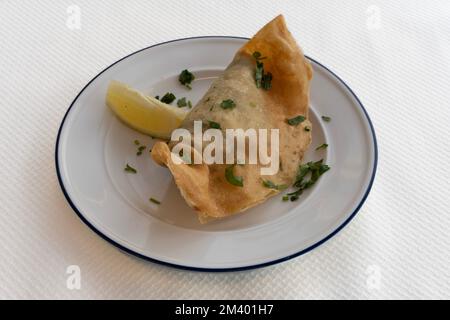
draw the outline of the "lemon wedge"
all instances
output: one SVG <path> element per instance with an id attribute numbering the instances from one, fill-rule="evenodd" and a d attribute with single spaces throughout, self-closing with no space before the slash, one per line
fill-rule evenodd
<path id="1" fill-rule="evenodd" d="M 153 97 L 147 96 L 123 83 L 114 80 L 109 83 L 106 98 L 106 103 L 123 122 L 132 128 L 142 133 L 156 137 L 166 139 L 170 139 L 172 131 L 180 126 L 187 113 L 187 112 L 173 107 L 167 104 L 161 102 Z"/>

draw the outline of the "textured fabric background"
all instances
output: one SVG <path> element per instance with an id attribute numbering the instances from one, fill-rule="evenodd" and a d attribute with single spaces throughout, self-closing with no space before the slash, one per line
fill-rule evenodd
<path id="1" fill-rule="evenodd" d="M 446 1 L 244 1 L 120 1 L 40 1 L 0 0 L 0 298 L 327 298 L 450 298 L 450 212 L 449 208 L 450 154 L 449 132 L 450 120 L 450 3 Z M 166 40 L 199 35 L 223 35 L 252 36 L 260 27 L 279 13 L 284 13 L 290 29 L 307 54 L 334 70 L 353 88 L 366 107 L 374 123 L 379 143 L 379 164 L 377 177 L 368 200 L 354 220 L 332 240 L 306 255 L 276 266 L 245 272 L 216 274 L 181 271 L 143 261 L 123 253 L 97 236 L 78 219 L 65 200 L 57 182 L 54 160 L 55 138 L 62 118 L 70 103 L 86 83 L 105 67 L 133 51 Z M 82 278 L 80 291 L 66 288 L 66 268 L 70 265 L 80 265 Z M 79 28 L 69 18 L 75 4 L 80 10 L 81 18 Z"/>

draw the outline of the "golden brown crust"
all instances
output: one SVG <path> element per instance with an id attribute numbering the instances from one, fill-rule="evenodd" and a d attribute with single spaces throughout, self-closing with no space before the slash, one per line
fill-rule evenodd
<path id="1" fill-rule="evenodd" d="M 274 79 L 281 79 L 284 81 L 272 81 L 272 89 L 267 93 L 278 103 L 272 106 L 282 105 L 294 116 L 301 114 L 308 115 L 309 93 L 309 82 L 312 77 L 312 68 L 308 61 L 305 59 L 302 51 L 287 28 L 284 17 L 279 15 L 264 27 L 238 51 L 238 54 L 242 54 L 250 57 L 256 51 L 260 52 L 268 58 L 264 60 L 264 67 L 272 73 Z M 297 90 L 301 90 L 298 94 L 294 94 Z"/>
<path id="2" fill-rule="evenodd" d="M 202 164 L 198 165 L 176 164 L 172 161 L 169 146 L 162 142 L 156 143 L 152 151 L 152 157 L 158 163 L 167 166 L 173 175 L 176 183 L 187 203 L 199 213 L 199 218 L 202 223 L 211 219 L 225 217 L 252 207 L 262 202 L 279 191 L 267 188 L 262 185 L 263 179 L 268 179 L 277 184 L 290 184 L 294 179 L 299 164 L 311 141 L 311 131 L 304 131 L 305 126 L 312 127 L 308 119 L 296 127 L 286 124 L 286 119 L 300 115 L 308 116 L 309 94 L 309 85 L 313 70 L 287 29 L 284 18 L 280 15 L 266 25 L 238 51 L 232 62 L 183 122 L 182 126 L 192 132 L 194 120 L 210 120 L 219 122 L 223 128 L 277 128 L 280 132 L 280 158 L 282 162 L 282 170 L 273 176 L 260 176 L 261 165 L 247 165 L 234 167 L 235 175 L 244 177 L 244 187 L 237 187 L 227 182 L 224 174 L 226 165 L 215 164 L 211 165 Z M 272 88 L 267 91 L 256 88 L 254 80 L 255 61 L 252 55 L 256 50 L 268 58 L 263 60 L 265 69 L 273 74 Z M 229 97 L 235 99 L 237 107 L 231 110 L 211 110 L 211 105 Z"/>

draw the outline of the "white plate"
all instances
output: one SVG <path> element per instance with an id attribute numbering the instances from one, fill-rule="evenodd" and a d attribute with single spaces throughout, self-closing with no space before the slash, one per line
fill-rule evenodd
<path id="1" fill-rule="evenodd" d="M 105 105 L 105 95 L 108 83 L 113 79 L 124 82 L 150 95 L 163 94 L 169 90 L 179 97 L 186 96 L 195 104 L 206 91 L 212 81 L 229 63 L 237 50 L 248 39 L 233 37 L 198 37 L 172 41 L 145 48 L 118 61 L 103 71 L 87 84 L 74 100 L 62 121 L 56 144 L 56 165 L 59 182 L 68 201 L 80 218 L 100 236 L 127 252 L 149 260 L 188 269 L 216 271 L 238 270 L 269 265 L 295 257 L 316 247 L 331 237 L 350 221 L 359 209 L 369 193 L 376 172 L 377 154 L 375 134 L 368 116 L 360 102 L 347 85 L 328 69 L 310 58 L 314 71 L 311 94 L 311 120 L 313 124 L 313 141 L 305 161 L 323 158 L 332 168 L 296 202 L 281 202 L 281 195 L 271 198 L 265 203 L 233 217 L 205 225 L 199 224 L 195 213 L 188 207 L 178 191 L 168 170 L 153 163 L 147 151 L 140 157 L 136 156 L 135 138 L 148 146 L 152 146 L 153 140 L 123 125 Z M 192 90 L 188 91 L 177 82 L 177 75 L 186 67 L 197 75 Z M 123 169 L 126 162 L 138 169 L 138 174 L 126 174 Z M 325 141 L 330 145 L 325 151 L 314 151 L 315 147 Z M 149 196 L 162 201 L 161 205 L 150 203 Z M 328 123 L 321 120 L 321 115 L 331 116 L 332 121 Z"/>

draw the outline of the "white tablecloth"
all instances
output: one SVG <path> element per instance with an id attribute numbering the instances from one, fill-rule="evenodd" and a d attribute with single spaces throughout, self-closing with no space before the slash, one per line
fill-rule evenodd
<path id="1" fill-rule="evenodd" d="M 446 1 L 244 1 L 103 1 L 38 1 L 0 0 L 0 247 L 0 298 L 280 298 L 450 298 L 450 212 L 449 208 L 450 154 L 450 3 Z M 61 120 L 72 100 L 88 81 L 104 68 L 129 53 L 156 43 L 178 38 L 202 35 L 225 35 L 250 36 L 278 13 L 284 13 L 290 29 L 306 53 L 332 69 L 352 87 L 367 109 L 374 123 L 379 143 L 379 163 L 377 176 L 370 196 L 356 218 L 333 239 L 310 253 L 278 265 L 256 270 L 233 273 L 200 273 L 177 270 L 141 260 L 123 253 L 99 237 L 83 224 L 68 205 L 57 182 L 54 159 L 55 140 Z M 81 288 L 70 290 L 67 286 L 67 267 L 75 264 L 81 269 Z"/>

